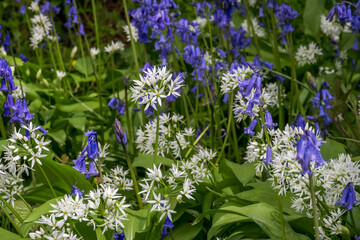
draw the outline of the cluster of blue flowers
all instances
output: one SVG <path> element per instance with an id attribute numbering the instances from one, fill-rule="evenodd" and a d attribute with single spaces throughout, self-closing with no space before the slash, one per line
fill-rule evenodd
<path id="1" fill-rule="evenodd" d="M 108 102 L 108 104 L 107 105 L 113 109 L 116 110 L 119 115 L 124 115 L 125 109 L 125 101 L 124 103 L 121 99 L 114 97 Z"/>
<path id="2" fill-rule="evenodd" d="M 75 33 L 78 35 L 85 35 L 84 26 L 81 21 L 81 20 L 78 16 L 77 10 L 75 5 L 74 5 L 72 0 L 66 0 L 65 3 L 65 4 L 70 6 L 70 8 L 67 14 L 68 16 L 68 20 L 65 24 L 65 27 L 72 28 L 73 26 L 73 24 L 78 25 L 78 31 Z"/>
<path id="3" fill-rule="evenodd" d="M 99 159 L 99 154 L 100 154 L 98 146 L 97 137 L 97 133 L 94 131 L 90 131 L 88 130 L 85 134 L 86 137 L 87 135 L 87 144 L 81 153 L 79 157 L 75 160 L 73 160 L 74 166 L 74 168 L 84 175 L 88 179 L 92 176 L 96 176 L 99 174 L 96 170 L 95 162 L 94 161 L 95 159 Z M 90 159 L 91 161 L 88 167 L 88 171 L 86 168 L 86 158 Z"/>
<path id="4" fill-rule="evenodd" d="M 360 29 L 360 1 L 359 1 L 355 4 L 348 1 L 341 1 L 340 3 L 336 3 L 335 5 L 330 11 L 327 17 L 327 20 L 332 21 L 335 15 L 336 15 L 340 23 L 349 23 L 350 28 L 351 28 L 354 33 L 359 33 Z"/>

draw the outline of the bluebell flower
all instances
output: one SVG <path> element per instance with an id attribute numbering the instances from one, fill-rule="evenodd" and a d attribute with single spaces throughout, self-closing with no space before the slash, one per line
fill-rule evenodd
<path id="1" fill-rule="evenodd" d="M 85 35 L 84 27 L 83 24 L 80 24 L 79 27 L 79 31 L 75 33 L 78 35 Z"/>
<path id="2" fill-rule="evenodd" d="M 263 162 L 265 163 L 263 164 L 268 164 L 268 163 L 272 162 L 272 149 L 270 145 L 269 145 L 266 152 L 266 158 Z"/>
<path id="3" fill-rule="evenodd" d="M 47 134 L 48 132 L 49 131 L 40 126 L 36 126 L 38 127 L 38 131 L 40 131 L 41 132 L 43 136 Z"/>
<path id="4" fill-rule="evenodd" d="M 336 204 L 347 209 L 347 211 L 354 210 L 353 205 L 356 204 L 360 203 L 360 201 L 357 201 L 356 198 L 356 193 L 352 182 L 349 182 L 346 186 L 343 192 L 342 198 L 341 200 L 336 202 Z"/>
<path id="5" fill-rule="evenodd" d="M 21 53 L 19 55 L 21 59 L 23 62 L 24 63 L 28 62 L 29 60 L 29 58 L 28 58 L 24 55 Z"/>
<path id="6" fill-rule="evenodd" d="M 33 114 L 31 114 L 28 108 L 26 100 L 23 98 L 18 98 L 16 101 L 14 107 L 13 105 L 13 110 L 14 110 L 11 116 L 10 122 L 12 123 L 16 123 L 17 121 L 21 125 L 30 121 L 34 119 L 35 118 Z"/>
<path id="7" fill-rule="evenodd" d="M 91 161 L 89 165 L 89 169 L 90 170 L 86 171 L 85 175 L 86 179 L 88 179 L 92 176 L 97 176 L 98 174 L 98 172 L 96 172 L 95 164 L 93 160 L 92 163 Z"/>
<path id="8" fill-rule="evenodd" d="M 17 88 L 14 83 L 14 79 L 11 68 L 7 61 L 6 61 L 4 57 L 0 59 L 0 77 L 2 77 L 0 90 L 5 91 L 11 91 L 17 89 Z"/>
<path id="9" fill-rule="evenodd" d="M 7 99 L 4 103 L 3 106 L 4 112 L 4 116 L 7 117 L 11 116 L 12 115 L 12 111 L 10 110 L 12 110 L 14 106 L 13 97 L 10 92 L 9 94 L 8 92 Z"/>
<path id="10" fill-rule="evenodd" d="M 299 15 L 299 13 L 291 8 L 289 4 L 285 3 L 280 6 L 275 8 L 275 14 L 279 21 L 279 27 L 283 28 L 280 34 L 280 38 L 282 39 L 282 44 L 286 43 L 285 36 L 290 33 L 294 31 L 294 29 L 290 21 L 297 18 Z"/>
<path id="11" fill-rule="evenodd" d="M 93 159 L 97 158 L 99 153 L 97 139 L 97 133 L 94 131 L 90 131 L 88 130 L 85 134 L 86 137 L 87 135 L 87 140 L 88 142 L 82 153 L 87 152 L 87 157 L 91 159 Z"/>
<path id="12" fill-rule="evenodd" d="M 72 185 L 71 194 L 74 196 L 78 195 L 79 197 L 83 197 L 82 196 L 84 193 L 84 191 L 77 188 L 76 185 Z"/>
<path id="13" fill-rule="evenodd" d="M 24 4 L 20 6 L 20 8 L 19 13 L 23 15 L 27 14 L 26 13 L 26 8 Z"/>
<path id="14" fill-rule="evenodd" d="M 124 115 L 125 109 L 125 102 L 122 101 L 122 100 L 115 97 L 114 97 L 108 102 L 107 106 L 111 107 L 112 108 L 117 111 L 118 114 L 120 115 Z"/>
<path id="15" fill-rule="evenodd" d="M 123 229 L 122 230 L 118 232 L 116 231 L 115 230 L 114 236 L 114 240 L 124 240 L 125 239 L 125 235 Z"/>
<path id="16" fill-rule="evenodd" d="M 277 126 L 277 124 L 275 123 L 273 123 L 272 117 L 270 112 L 268 110 L 265 114 L 265 124 L 261 127 L 266 128 L 272 129 L 272 128 Z"/>
<path id="17" fill-rule="evenodd" d="M 261 18 L 265 16 L 264 13 L 264 11 L 263 7 L 260 7 L 259 10 L 259 16 L 257 17 Z"/>
<path id="18" fill-rule="evenodd" d="M 204 55 L 203 54 L 198 46 L 190 45 L 188 45 L 184 47 L 184 51 L 183 58 L 187 64 L 194 66 L 200 65 L 199 64 Z"/>
<path id="19" fill-rule="evenodd" d="M 86 172 L 86 165 L 85 156 L 81 154 L 76 160 L 73 160 L 74 166 L 72 167 L 80 172 L 80 173 L 85 174 Z"/>
<path id="20" fill-rule="evenodd" d="M 315 167 L 318 167 L 323 165 L 326 163 L 322 157 L 319 148 L 321 146 L 321 142 L 317 140 L 315 135 L 312 131 L 308 130 L 305 130 L 304 133 L 300 137 L 296 144 L 297 153 L 296 160 L 300 162 L 303 171 L 300 173 L 303 175 L 307 173 L 311 176 L 312 172 L 310 168 L 310 162 L 314 162 L 316 163 Z"/>
<path id="21" fill-rule="evenodd" d="M 230 40 L 232 48 L 232 51 L 236 58 L 237 57 L 240 55 L 239 49 L 240 50 L 241 50 L 249 46 L 250 46 L 250 38 L 245 36 L 247 33 L 241 26 L 238 31 L 237 29 L 236 31 L 234 27 L 231 27 L 230 30 Z"/>
<path id="22" fill-rule="evenodd" d="M 3 46 L 5 51 L 7 52 L 10 51 L 11 42 L 10 41 L 10 34 L 8 33 L 5 37 L 5 38 L 2 43 Z"/>
<path id="23" fill-rule="evenodd" d="M 256 133 L 253 131 L 257 123 L 257 120 L 254 118 L 250 124 L 249 126 L 244 128 L 244 133 L 246 134 L 250 134 L 252 136 Z"/>
<path id="24" fill-rule="evenodd" d="M 169 230 L 170 227 L 170 229 L 174 228 L 174 226 L 172 222 L 169 217 L 166 217 L 165 220 L 163 228 L 161 233 L 161 237 L 164 237 L 170 233 L 168 230 Z"/>
<path id="25" fill-rule="evenodd" d="M 128 144 L 127 143 L 127 138 L 126 133 L 125 133 L 119 120 L 117 119 L 115 119 L 113 125 L 116 138 L 119 144 L 124 145 Z"/>

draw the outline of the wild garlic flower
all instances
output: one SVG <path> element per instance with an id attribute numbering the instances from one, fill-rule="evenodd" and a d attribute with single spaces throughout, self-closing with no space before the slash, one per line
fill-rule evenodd
<path id="1" fill-rule="evenodd" d="M 127 220 L 125 210 L 126 208 L 130 207 L 130 204 L 126 204 L 126 198 L 122 196 L 118 193 L 118 189 L 105 184 L 100 184 L 96 190 L 93 190 L 83 197 L 79 194 L 74 194 L 76 196 L 66 195 L 55 204 L 50 204 L 53 208 L 49 213 L 42 216 L 37 222 L 44 225 L 49 232 L 57 232 L 62 233 L 64 238 L 60 239 L 80 239 L 74 233 L 70 232 L 69 225 L 79 222 L 86 222 L 88 226 L 92 226 L 95 228 L 101 228 L 103 234 L 109 230 L 119 231 L 124 228 L 123 221 Z M 46 237 L 45 231 L 38 231 L 30 234 L 29 235 L 32 239 Z M 71 234 L 74 238 L 70 238 Z"/>
<path id="2" fill-rule="evenodd" d="M 66 72 L 64 72 L 57 70 L 56 73 L 57 77 L 60 81 L 66 76 Z"/>
<path id="3" fill-rule="evenodd" d="M 249 32 L 250 37 L 253 37 L 255 31 L 255 35 L 260 38 L 265 37 L 265 32 L 264 28 L 260 26 L 258 21 L 257 18 L 253 17 L 251 17 L 252 24 L 254 29 L 251 28 L 250 23 L 248 23 L 247 19 L 244 20 L 241 26 L 248 34 Z M 250 29 L 248 28 L 249 26 L 250 28 Z"/>
<path id="4" fill-rule="evenodd" d="M 270 107 L 272 108 L 276 106 L 277 107 L 279 107 L 279 103 L 278 98 L 279 97 L 278 92 L 278 87 L 276 83 L 269 83 L 267 84 L 266 84 L 262 91 L 262 97 L 264 105 L 264 108 Z M 283 88 L 282 91 L 281 96 L 283 100 L 286 96 L 286 95 Z"/>
<path id="5" fill-rule="evenodd" d="M 100 52 L 101 51 L 97 48 L 94 47 L 90 49 L 90 52 L 91 58 L 95 59 L 95 58 Z"/>
<path id="6" fill-rule="evenodd" d="M 134 82 L 133 86 L 130 88 L 132 92 L 132 98 L 134 102 L 139 101 L 139 105 L 145 105 L 145 111 L 150 108 L 157 110 L 157 108 L 162 106 L 162 101 L 165 100 L 169 101 L 173 101 L 180 96 L 181 88 L 183 85 L 183 76 L 180 74 L 174 75 L 169 71 L 167 70 L 166 66 L 161 68 L 155 66 L 151 68 L 147 68 L 144 72 L 144 76 L 140 75 L 140 80 L 133 80 Z"/>
<path id="7" fill-rule="evenodd" d="M 165 114 L 160 115 L 159 122 L 158 151 L 158 155 L 164 156 L 168 156 L 170 155 L 175 158 L 181 158 L 181 151 L 188 148 L 190 145 L 190 140 L 194 135 L 194 129 L 185 127 L 183 116 L 175 114 L 173 116 L 163 113 Z M 142 153 L 153 154 L 155 150 L 156 136 L 156 129 L 157 121 L 155 120 L 146 124 L 143 130 L 141 127 L 137 132 L 137 140 L 136 138 L 137 147 Z"/>
<path id="8" fill-rule="evenodd" d="M 316 136 L 316 141 L 322 141 L 319 133 L 315 133 L 313 129 L 307 124 L 304 128 L 298 127 L 291 127 L 287 125 L 283 131 L 279 130 L 274 130 L 269 133 L 272 138 L 271 146 L 272 154 L 272 161 L 268 162 L 266 156 L 268 145 L 264 143 L 263 137 L 262 133 L 250 139 L 246 152 L 246 160 L 249 162 L 255 162 L 259 172 L 266 168 L 269 173 L 269 179 L 272 183 L 273 188 L 278 189 L 280 194 L 284 195 L 289 192 L 294 194 L 291 207 L 296 211 L 301 213 L 304 212 L 311 217 L 312 213 L 311 194 L 309 188 L 309 179 L 307 175 L 301 174 L 304 171 L 300 161 L 297 158 L 299 153 L 296 144 L 308 130 Z M 345 187 L 351 182 L 354 186 L 360 186 L 360 166 L 357 162 L 353 162 L 348 154 L 340 154 L 337 159 L 332 159 L 322 165 L 310 160 L 309 164 L 314 180 L 315 192 L 324 202 L 330 210 L 327 215 L 320 214 L 320 222 L 324 236 L 338 234 L 340 230 L 339 225 L 339 218 L 345 212 L 338 208 Z"/>
<path id="9" fill-rule="evenodd" d="M 221 76 L 221 83 L 220 87 L 222 94 L 230 93 L 231 92 L 237 89 L 238 86 L 241 81 L 245 81 L 246 78 L 250 78 L 253 74 L 253 70 L 248 66 L 243 65 L 233 70 L 229 71 L 225 73 Z"/>
<path id="10" fill-rule="evenodd" d="M 104 47 L 105 52 L 110 53 L 108 54 L 112 54 L 117 51 L 123 51 L 124 49 L 124 44 L 120 41 L 115 41 L 117 42 L 112 41 L 111 43 Z"/>
<path id="11" fill-rule="evenodd" d="M 116 168 L 112 169 L 111 169 L 110 173 L 105 174 L 103 177 L 103 184 L 120 190 L 132 190 L 133 188 L 133 182 L 131 179 L 127 178 L 128 173 L 129 175 L 129 170 L 124 171 L 122 167 L 117 166 Z"/>
<path id="12" fill-rule="evenodd" d="M 322 50 L 322 49 L 317 47 L 316 43 L 312 42 L 307 46 L 308 47 L 302 45 L 299 47 L 296 53 L 295 58 L 298 63 L 301 67 L 307 65 L 315 64 L 317 61 L 316 56 L 319 55 L 323 55 Z"/>
<path id="13" fill-rule="evenodd" d="M 326 20 L 326 16 L 324 15 L 321 16 L 320 24 L 320 28 L 321 30 L 325 35 L 330 37 L 337 42 L 339 41 L 339 37 L 341 32 L 343 28 L 342 27 L 339 22 L 334 21 L 330 21 Z"/>
<path id="14" fill-rule="evenodd" d="M 40 43 L 47 38 L 50 40 L 57 40 L 57 37 L 53 38 L 50 33 L 51 33 L 52 24 L 48 16 L 44 15 L 40 13 L 32 17 L 31 20 L 31 26 L 30 33 L 31 31 L 30 44 L 33 50 L 38 48 Z"/>
<path id="15" fill-rule="evenodd" d="M 130 24 L 131 34 L 134 41 L 135 42 L 139 41 L 138 40 L 138 30 L 134 25 Z M 127 42 L 130 42 L 131 40 L 131 38 L 128 25 L 124 25 L 126 26 L 123 26 L 124 31 L 126 34 L 127 38 Z"/>

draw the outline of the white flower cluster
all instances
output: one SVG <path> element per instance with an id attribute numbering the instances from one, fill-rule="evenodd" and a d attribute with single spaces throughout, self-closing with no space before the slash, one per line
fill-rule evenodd
<path id="1" fill-rule="evenodd" d="M 111 54 L 117 51 L 123 51 L 124 49 L 124 44 L 120 41 L 115 41 L 117 42 L 112 41 L 111 43 L 104 47 L 105 52 L 109 53 L 110 54 Z M 92 57 L 97 55 L 95 48 L 94 50 L 91 50 L 91 53 Z"/>
<path id="2" fill-rule="evenodd" d="M 249 35 L 251 37 L 253 37 L 255 31 L 255 35 L 260 38 L 265 37 L 265 32 L 264 28 L 260 26 L 258 21 L 257 18 L 253 17 L 251 17 L 251 21 L 253 26 L 253 29 L 251 28 L 250 23 L 248 23 L 247 19 L 244 20 L 241 26 Z"/>
<path id="3" fill-rule="evenodd" d="M 113 188 L 121 190 L 132 190 L 133 185 L 133 181 L 130 179 L 126 178 L 129 172 L 129 170 L 124 171 L 122 167 L 117 166 L 116 168 L 112 169 L 111 169 L 110 173 L 105 174 L 103 177 L 103 184 L 107 185 Z"/>
<path id="4" fill-rule="evenodd" d="M 48 39 L 53 41 L 57 41 L 57 40 L 56 36 L 53 36 L 49 33 L 51 33 L 52 24 L 48 16 L 42 14 L 39 9 L 38 2 L 39 1 L 33 1 L 29 7 L 29 9 L 35 13 L 35 14 L 30 20 L 30 21 L 32 25 L 30 30 L 31 34 L 30 41 L 30 45 L 33 49 L 37 49 L 38 48 L 40 43 L 47 38 Z"/>
<path id="5" fill-rule="evenodd" d="M 307 46 L 305 46 L 301 45 L 298 49 L 296 53 L 295 58 L 300 66 L 303 66 L 309 64 L 314 64 L 317 62 L 316 57 L 318 55 L 322 55 L 322 49 L 317 47 L 316 43 L 312 42 Z"/>
<path id="6" fill-rule="evenodd" d="M 133 80 L 134 82 L 133 86 L 130 88 L 132 92 L 132 97 L 133 101 L 139 101 L 139 104 L 144 105 L 146 111 L 150 106 L 156 110 L 158 106 L 162 107 L 162 99 L 172 96 L 176 97 L 174 98 L 180 97 L 180 89 L 183 85 L 181 76 L 179 75 L 174 79 L 170 71 L 167 70 L 166 66 L 161 68 L 156 66 L 147 69 L 145 72 L 145 76 L 140 75 L 140 80 Z"/>
<path id="7" fill-rule="evenodd" d="M 138 31 L 137 27 L 133 26 L 135 25 L 130 24 L 130 28 L 132 37 L 135 43 L 136 42 L 138 41 Z M 126 26 L 123 26 L 124 32 L 125 32 L 127 37 L 127 41 L 130 42 L 131 40 L 131 38 L 128 25 L 124 25 Z"/>
<path id="8" fill-rule="evenodd" d="M 240 81 L 244 81 L 245 79 L 250 77 L 253 73 L 253 70 L 249 67 L 243 65 L 232 71 L 229 71 L 225 73 L 221 76 L 221 80 L 220 89 L 223 95 L 224 94 L 229 93 L 233 91 L 238 88 L 239 84 Z"/>
<path id="9" fill-rule="evenodd" d="M 170 208 L 170 198 L 175 198 L 181 203 L 184 196 L 188 199 L 196 200 L 193 196 L 196 190 L 195 185 L 202 181 L 202 179 L 208 178 L 210 175 L 210 171 L 208 168 L 208 164 L 217 154 L 211 150 L 203 149 L 205 150 L 200 149 L 197 154 L 195 154 L 187 161 L 183 160 L 171 165 L 170 171 L 166 171 L 166 176 L 161 169 L 161 164 L 157 167 L 155 164 L 152 169 L 148 168 L 146 173 L 146 177 L 140 184 L 142 191 L 139 192 L 143 197 L 144 202 L 153 204 L 151 211 L 157 211 L 162 213 L 160 221 L 165 215 L 171 219 L 171 214 L 176 212 Z"/>
<path id="10" fill-rule="evenodd" d="M 46 147 L 51 141 L 46 141 L 38 130 L 40 128 L 33 126 L 31 122 L 28 126 L 24 126 L 22 127 L 30 132 L 29 137 L 27 137 L 22 133 L 24 130 L 14 128 L 14 132 L 8 140 L 9 144 L 4 146 L 4 156 L 0 160 L 0 170 L 2 174 L 0 172 L 0 195 L 8 202 L 14 204 L 15 199 L 15 195 L 19 195 L 22 191 L 23 187 L 22 182 L 23 180 L 21 176 L 24 172 L 29 177 L 29 171 L 34 171 L 33 167 L 36 163 L 41 165 L 41 158 L 48 156 L 43 152 L 50 150 Z"/>
<path id="11" fill-rule="evenodd" d="M 278 190 L 280 194 L 284 195 L 288 192 L 294 194 L 292 201 L 292 208 L 299 212 L 305 212 L 310 218 L 312 214 L 311 194 L 309 188 L 309 179 L 307 175 L 301 175 L 302 168 L 299 161 L 295 160 L 297 155 L 296 142 L 304 130 L 300 128 L 294 128 L 287 125 L 283 131 L 277 130 L 268 131 L 272 137 L 272 141 L 271 145 L 272 151 L 272 162 L 266 165 L 262 162 L 266 157 L 266 148 L 268 147 L 263 138 L 262 134 L 259 134 L 250 140 L 246 151 L 246 160 L 249 162 L 256 162 L 257 171 L 263 171 L 264 168 L 269 171 L 269 180 L 272 181 L 273 188 Z M 331 211 L 319 211 L 319 215 L 321 226 L 321 232 L 324 239 L 331 239 L 326 236 L 341 233 L 341 222 L 339 219 L 344 212 L 336 206 L 336 202 L 340 200 L 344 189 L 347 184 L 351 182 L 356 186 L 360 186 L 360 167 L 358 163 L 352 161 L 349 155 L 340 154 L 338 158 L 330 160 L 327 164 L 315 168 L 315 162 L 310 162 L 314 178 L 315 194 L 324 202 Z M 305 130 L 315 131 L 307 125 L 306 125 Z M 317 141 L 322 141 L 320 135 L 316 134 Z M 328 213 L 326 216 L 322 213 Z"/>
<path id="12" fill-rule="evenodd" d="M 269 83 L 267 84 L 266 84 L 262 91 L 262 96 L 261 94 L 264 104 L 265 104 L 264 107 L 265 108 L 268 106 L 272 108 L 276 106 L 277 107 L 279 107 L 278 94 L 278 88 L 277 83 Z M 286 95 L 283 88 L 283 90 L 281 94 L 282 99 L 284 99 Z"/>
<path id="13" fill-rule="evenodd" d="M 341 25 L 335 19 L 332 21 L 330 21 L 326 20 L 326 16 L 324 15 L 321 16 L 320 27 L 321 31 L 327 36 L 329 36 L 334 40 L 337 42 L 339 41 L 339 36 L 343 29 Z"/>
<path id="14" fill-rule="evenodd" d="M 126 198 L 118 194 L 118 189 L 112 187 L 107 185 L 101 184 L 96 190 L 92 190 L 84 197 L 80 197 L 78 193 L 75 196 L 65 195 L 63 199 L 57 201 L 57 204 L 50 204 L 53 208 L 50 214 L 42 216 L 38 223 L 43 224 L 46 228 L 41 227 L 40 230 L 29 234 L 32 239 L 40 238 L 51 239 L 64 239 L 73 240 L 80 239 L 73 233 L 76 229 L 74 224 L 77 222 L 87 222 L 87 226 L 93 226 L 94 232 L 96 228 L 103 228 L 103 235 L 108 229 L 118 231 L 124 228 L 123 221 L 127 220 L 125 211 L 130 205 L 126 203 Z M 52 238 L 55 233 L 58 238 Z M 46 234 L 50 231 L 50 235 Z"/>
<path id="15" fill-rule="evenodd" d="M 162 114 L 159 118 L 158 155 L 164 156 L 170 154 L 175 158 L 181 158 L 181 151 L 188 148 L 190 145 L 190 138 L 194 136 L 194 130 L 192 127 L 188 127 L 182 128 L 184 125 L 183 116 L 174 113 L 172 117 L 170 114 Z M 136 138 L 137 147 L 142 153 L 153 154 L 155 150 L 156 136 L 156 125 L 157 119 L 146 124 L 143 131 L 140 127 L 137 132 L 137 140 Z"/>

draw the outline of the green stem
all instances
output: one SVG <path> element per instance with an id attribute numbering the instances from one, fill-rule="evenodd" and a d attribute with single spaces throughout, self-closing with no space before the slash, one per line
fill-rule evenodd
<path id="1" fill-rule="evenodd" d="M 20 230 L 14 221 L 6 210 L 2 205 L 1 203 L 0 206 L 0 207 L 7 217 L 12 224 L 15 229 L 17 232 L 17 233 L 21 235 L 21 231 Z"/>
<path id="2" fill-rule="evenodd" d="M 289 121 L 290 122 L 292 122 L 293 111 L 294 105 L 294 101 L 295 101 L 294 97 L 297 97 L 297 99 L 299 102 L 299 96 L 297 95 L 298 89 L 297 82 L 295 81 L 296 77 L 296 73 L 295 60 L 293 42 L 292 37 L 292 33 L 290 33 L 289 36 L 290 55 L 291 67 L 291 85 L 290 102 Z M 300 102 L 297 104 L 300 105 Z"/>
<path id="3" fill-rule="evenodd" d="M 350 216 L 353 227 L 356 233 L 356 235 L 359 235 L 359 233 L 357 229 L 356 225 L 352 211 L 353 210 L 348 211 L 350 212 Z"/>
<path id="4" fill-rule="evenodd" d="M 45 179 L 50 188 L 52 193 L 55 198 L 57 197 L 57 196 L 49 179 L 44 171 L 42 167 L 38 162 L 37 164 L 40 170 L 44 176 Z"/>
<path id="5" fill-rule="evenodd" d="M 313 216 L 315 235 L 315 239 L 317 240 L 321 239 L 319 237 L 319 232 L 318 215 L 316 201 L 315 197 L 315 193 L 313 180 L 314 176 L 313 175 L 309 175 L 309 185 L 311 194 L 311 198 L 313 211 Z"/>
<path id="6" fill-rule="evenodd" d="M 232 123 L 233 117 L 233 113 L 232 109 L 234 94 L 235 93 L 231 92 L 229 98 L 229 105 L 228 122 L 226 130 L 226 135 L 223 143 L 222 146 L 218 159 L 216 161 L 215 165 L 217 166 L 225 150 L 225 147 L 230 134 L 230 128 Z"/>
<path id="7" fill-rule="evenodd" d="M 129 137 L 130 150 L 131 154 L 134 154 L 134 147 L 132 133 L 133 133 L 133 129 L 131 117 L 129 110 L 128 95 L 128 86 L 126 82 L 125 84 L 125 110 L 127 125 Z"/>
<path id="8" fill-rule="evenodd" d="M 122 144 L 125 155 L 129 169 L 131 177 L 133 181 L 134 188 L 136 196 L 139 206 L 140 209 L 144 208 L 143 207 L 143 205 L 141 197 L 139 194 L 139 190 L 138 185 L 136 178 L 136 176 L 130 159 L 125 145 L 123 144 Z"/>
<path id="9" fill-rule="evenodd" d="M 0 201 L 10 210 L 19 221 L 21 224 L 25 221 L 22 218 L 12 206 L 12 205 L 7 202 L 6 201 L 6 200 L 1 197 L 0 196 Z M 3 205 L 1 204 L 0 204 L 1 206 Z"/>
<path id="10" fill-rule="evenodd" d="M 154 164 L 156 164 L 156 160 L 158 152 L 158 146 L 159 136 L 159 132 L 160 116 L 160 109 L 155 110 L 157 111 L 157 116 L 156 131 L 156 140 L 155 144 L 154 159 Z"/>

